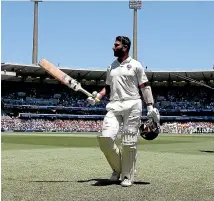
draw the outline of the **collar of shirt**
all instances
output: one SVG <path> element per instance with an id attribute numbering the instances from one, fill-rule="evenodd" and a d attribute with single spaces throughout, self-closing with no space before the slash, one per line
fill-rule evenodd
<path id="1" fill-rule="evenodd" d="M 133 59 L 129 56 L 128 58 L 121 63 L 120 62 L 120 66 L 123 66 L 128 63 Z M 119 61 L 118 62 L 119 64 Z"/>

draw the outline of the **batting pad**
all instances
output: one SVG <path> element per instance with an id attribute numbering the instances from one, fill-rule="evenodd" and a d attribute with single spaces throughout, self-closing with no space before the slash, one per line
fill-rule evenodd
<path id="1" fill-rule="evenodd" d="M 98 140 L 100 147 L 101 150 L 104 154 L 110 166 L 111 166 L 112 170 L 117 171 L 119 174 L 121 171 L 121 156 L 119 148 L 117 146 L 114 141 L 111 137 L 106 137 L 98 136 Z"/>
<path id="2" fill-rule="evenodd" d="M 136 161 L 137 149 L 137 134 L 126 132 L 128 133 L 123 133 L 122 138 L 122 148 L 121 159 L 122 175 L 121 175 L 123 180 L 126 176 L 129 180 L 134 181 L 135 165 Z"/>

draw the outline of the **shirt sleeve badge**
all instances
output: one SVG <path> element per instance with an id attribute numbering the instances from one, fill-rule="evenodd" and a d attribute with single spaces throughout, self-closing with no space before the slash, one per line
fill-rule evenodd
<path id="1" fill-rule="evenodd" d="M 128 64 L 127 67 L 127 68 L 129 71 L 132 67 L 132 65 Z"/>

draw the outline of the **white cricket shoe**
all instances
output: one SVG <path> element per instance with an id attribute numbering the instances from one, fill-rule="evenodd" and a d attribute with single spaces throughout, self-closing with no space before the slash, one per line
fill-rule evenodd
<path id="1" fill-rule="evenodd" d="M 125 177 L 123 181 L 121 182 L 121 186 L 125 187 L 129 187 L 133 184 L 132 181 Z"/>
<path id="2" fill-rule="evenodd" d="M 119 173 L 115 171 L 112 173 L 112 174 L 111 178 L 109 180 L 113 182 L 118 181 L 120 178 L 120 173 Z"/>

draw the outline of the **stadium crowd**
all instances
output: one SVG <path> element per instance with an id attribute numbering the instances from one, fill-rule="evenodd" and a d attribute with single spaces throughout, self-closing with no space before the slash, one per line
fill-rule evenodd
<path id="1" fill-rule="evenodd" d="M 102 125 L 102 121 L 100 120 L 56 120 L 50 121 L 52 120 L 36 119 L 25 119 L 13 118 L 7 119 L 9 118 L 5 118 L 1 119 L 1 129 L 5 131 L 15 131 L 22 130 L 20 131 L 34 130 L 47 132 L 52 131 L 74 132 L 72 131 L 79 132 L 92 132 L 94 131 L 99 132 L 101 129 Z"/>
<path id="2" fill-rule="evenodd" d="M 94 106 L 89 105 L 86 100 L 86 96 L 78 92 L 74 92 L 67 87 L 63 87 L 59 85 L 43 85 L 42 86 L 38 84 L 34 85 L 30 84 L 30 82 L 28 86 L 24 85 L 24 87 L 19 83 L 17 83 L 17 86 L 11 85 L 10 84 L 3 86 L 2 91 L 2 96 L 1 100 L 3 104 L 24 105 L 42 105 L 53 106 L 76 107 L 100 107 L 104 108 L 108 102 L 108 97 L 102 99 L 99 103 Z M 184 87 L 179 88 L 177 87 L 168 87 L 166 91 L 163 87 L 152 87 L 153 92 L 155 101 L 155 107 L 165 109 L 210 109 L 214 110 L 214 94 L 209 91 L 203 87 L 190 87 L 192 88 Z M 102 87 L 93 86 L 95 87 L 85 89 L 92 91 L 96 90 L 99 91 Z M 22 89 L 22 91 L 19 90 Z"/>
<path id="3" fill-rule="evenodd" d="M 8 105 L 17 106 L 21 106 L 25 105 L 30 106 L 30 109 L 23 108 L 16 110 L 16 114 L 23 112 L 43 113 L 39 106 L 58 106 L 66 109 L 61 111 L 57 109 L 45 110 L 47 112 L 55 114 L 63 113 L 76 114 L 80 115 L 85 114 L 99 114 L 98 108 L 105 108 L 109 97 L 102 99 L 99 103 L 94 106 L 89 105 L 84 94 L 72 91 L 68 87 L 61 85 L 31 83 L 25 84 L 27 83 L 2 82 L 2 91 L 1 102 L 3 106 Z M 171 114 L 167 113 L 163 115 L 173 115 L 176 110 L 182 111 L 180 110 L 199 110 L 197 114 L 199 117 L 201 114 L 201 110 L 208 110 L 207 114 L 211 116 L 214 111 L 214 94 L 209 92 L 211 91 L 203 87 L 196 87 L 152 87 L 156 108 L 164 110 L 166 109 L 173 110 Z M 24 130 L 60 131 L 70 132 L 75 131 L 85 132 L 90 131 L 101 131 L 102 124 L 102 120 L 63 120 L 25 119 L 16 118 L 19 116 L 14 114 L 15 117 L 9 118 L 2 109 L 1 114 L 2 114 L 1 127 L 3 131 Z M 175 122 L 173 123 L 165 123 L 161 125 L 161 129 L 162 133 L 207 133 L 214 132 L 214 123 L 202 122 L 193 122 L 183 123 Z M 84 87 L 89 91 L 99 90 L 103 87 L 93 86 Z M 77 110 L 68 110 L 67 107 L 82 107 L 82 109 L 77 108 Z M 90 107 L 96 108 L 91 112 L 86 109 Z M 8 107 L 8 111 L 12 111 L 12 107 Z M 182 115 L 184 114 L 178 113 L 176 115 Z M 202 115 L 206 115 L 204 111 Z M 195 115 L 194 112 L 190 114 Z M 101 111 L 100 114 L 104 114 Z"/>
<path id="4" fill-rule="evenodd" d="M 29 119 L 9 118 L 11 119 L 6 118 L 2 118 L 1 121 L 1 129 L 5 131 L 16 131 L 20 130 L 24 131 L 29 130 L 38 130 L 47 132 L 50 131 L 77 132 L 100 132 L 102 129 L 102 120 L 55 120 L 33 119 Z M 184 123 L 175 122 L 171 123 L 163 123 L 161 126 L 161 132 L 164 133 L 190 134 L 197 133 L 214 133 L 214 123 L 208 122 L 190 122 Z"/>
<path id="5" fill-rule="evenodd" d="M 214 123 L 210 122 L 191 122 L 181 123 L 177 122 L 169 123 L 166 122 L 162 124 L 161 129 L 161 133 L 185 134 L 202 133 L 214 133 Z"/>

